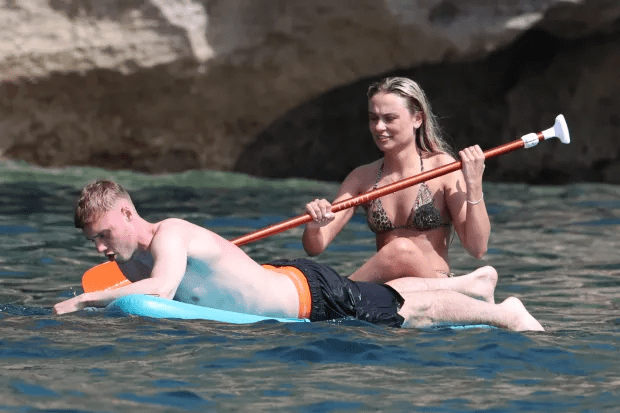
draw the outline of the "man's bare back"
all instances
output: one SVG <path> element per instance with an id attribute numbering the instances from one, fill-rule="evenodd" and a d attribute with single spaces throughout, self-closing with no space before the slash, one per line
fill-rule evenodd
<path id="1" fill-rule="evenodd" d="M 183 220 L 169 219 L 158 223 L 158 228 L 153 236 L 152 247 L 159 256 L 187 255 L 186 265 L 167 271 L 176 271 L 181 278 L 174 295 L 175 299 L 184 302 L 231 311 L 279 317 L 296 317 L 298 309 L 296 290 L 288 278 L 272 271 L 267 270 L 253 260 L 238 247 L 211 231 Z M 176 237 L 179 242 L 172 245 L 166 240 L 159 242 L 160 237 Z M 162 246 L 169 249 L 166 251 L 158 251 Z M 153 268 L 148 269 L 147 277 Z"/>

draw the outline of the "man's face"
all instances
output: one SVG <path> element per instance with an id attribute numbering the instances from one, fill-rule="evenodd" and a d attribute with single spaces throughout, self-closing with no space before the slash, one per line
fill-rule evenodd
<path id="1" fill-rule="evenodd" d="M 83 230 L 85 237 L 95 243 L 97 251 L 105 255 L 111 261 L 126 262 L 130 260 L 136 249 L 134 241 L 133 230 L 131 223 L 131 215 L 126 215 L 126 209 L 117 204 L 113 209 L 97 216 L 95 220 L 85 226 Z"/>

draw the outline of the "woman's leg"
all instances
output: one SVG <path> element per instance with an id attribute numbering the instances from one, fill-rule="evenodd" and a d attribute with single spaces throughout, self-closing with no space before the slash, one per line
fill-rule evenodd
<path id="1" fill-rule="evenodd" d="M 428 278 L 406 277 L 393 280 L 386 283 L 401 293 L 401 295 L 422 291 L 441 290 L 448 290 L 455 291 L 470 297 L 490 303 L 494 303 L 494 292 L 498 277 L 495 269 L 489 265 L 478 269 L 466 275 L 448 278 Z"/>
<path id="2" fill-rule="evenodd" d="M 420 250 L 413 242 L 405 238 L 399 238 L 387 244 L 348 278 L 354 281 L 360 281 L 380 283 L 387 283 L 391 284 L 396 282 L 405 291 L 450 290 L 456 291 L 471 297 L 494 303 L 494 291 L 497 281 L 497 273 L 493 267 L 487 266 L 480 268 L 469 274 L 457 277 L 445 278 L 438 278 L 435 269 L 429 268 Z M 402 279 L 407 281 L 397 282 Z"/>
<path id="3" fill-rule="evenodd" d="M 391 280 L 404 277 L 437 278 L 438 274 L 435 269 L 428 266 L 427 261 L 418 246 L 410 240 L 406 238 L 397 238 L 384 246 L 363 265 L 348 278 L 354 281 L 362 281 L 380 283 L 384 283 Z"/>

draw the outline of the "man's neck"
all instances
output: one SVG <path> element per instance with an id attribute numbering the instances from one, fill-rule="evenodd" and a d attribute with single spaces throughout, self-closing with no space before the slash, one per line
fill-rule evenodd
<path id="1" fill-rule="evenodd" d="M 159 227 L 159 224 L 153 224 L 148 222 L 141 218 L 138 218 L 136 223 L 134 224 L 137 231 L 138 237 L 138 246 L 141 251 L 150 251 L 150 246 L 156 232 Z"/>

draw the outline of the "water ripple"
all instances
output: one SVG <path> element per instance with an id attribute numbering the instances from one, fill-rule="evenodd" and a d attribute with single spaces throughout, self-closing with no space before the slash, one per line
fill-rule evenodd
<path id="1" fill-rule="evenodd" d="M 620 317 L 620 266 L 617 257 L 620 246 L 620 186 L 585 184 L 551 187 L 505 184 L 484 184 L 492 225 L 489 253 L 480 261 L 469 256 L 455 236 L 451 249 L 451 266 L 458 275 L 488 263 L 499 270 L 496 301 L 516 294 L 548 330 L 543 333 L 516 333 L 498 329 L 448 330 L 397 330 L 354 321 L 286 324 L 270 322 L 239 326 L 205 321 L 165 320 L 121 316 L 92 311 L 54 317 L 50 308 L 57 302 L 81 292 L 79 276 L 102 259 L 72 224 L 72 204 L 81 185 L 100 176 L 111 176 L 130 188 L 142 213 L 149 221 L 174 215 L 211 228 L 229 239 L 302 213 L 306 202 L 317 197 L 333 198 L 338 185 L 300 180 L 264 180 L 232 174 L 203 171 L 157 176 L 82 168 L 49 171 L 18 164 L 0 168 L 0 286 L 0 367 L 4 373 L 0 393 L 0 411 L 34 411 L 119 412 L 152 411 L 378 411 L 467 412 L 580 411 L 615 412 L 620 401 Z M 317 258 L 347 275 L 364 263 L 374 250 L 374 241 L 359 213 L 324 254 Z M 274 258 L 294 258 L 303 254 L 300 245 L 301 227 L 243 247 L 256 260 L 264 262 Z"/>

